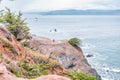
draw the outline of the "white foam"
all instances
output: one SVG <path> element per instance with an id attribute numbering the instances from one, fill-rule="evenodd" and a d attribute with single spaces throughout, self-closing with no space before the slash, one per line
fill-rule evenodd
<path id="1" fill-rule="evenodd" d="M 108 80 L 110 79 L 104 78 L 101 79 L 104 80 Z"/>
<path id="2" fill-rule="evenodd" d="M 120 69 L 111 69 L 111 71 L 115 72 L 120 73 Z"/>
<path id="3" fill-rule="evenodd" d="M 107 71 L 108 70 L 110 70 L 110 68 L 106 67 L 104 68 L 102 69 Z"/>
<path id="4" fill-rule="evenodd" d="M 117 69 L 106 68 L 108 67 L 104 68 L 103 69 L 103 70 L 108 71 L 119 73 L 120 73 L 120 69 L 115 68 Z"/>
<path id="5" fill-rule="evenodd" d="M 102 80 L 114 80 L 114 79 L 102 78 Z"/>

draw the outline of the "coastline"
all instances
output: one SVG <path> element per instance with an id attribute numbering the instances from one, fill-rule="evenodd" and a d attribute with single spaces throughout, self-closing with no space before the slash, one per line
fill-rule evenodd
<path id="1" fill-rule="evenodd" d="M 0 51 L 0 65 L 2 65 L 0 68 L 0 75 L 0 79 L 5 80 L 11 79 L 12 80 L 18 79 L 19 80 L 20 78 L 17 77 L 21 77 L 21 79 L 22 80 L 28 79 L 29 80 L 32 78 L 35 78 L 35 80 L 40 80 L 43 78 L 43 80 L 44 80 L 48 79 L 53 76 L 56 75 L 56 76 L 56 78 L 60 78 L 59 77 L 63 80 L 70 80 L 68 79 L 69 78 L 71 78 L 71 80 L 74 80 L 74 78 L 73 75 L 76 75 L 69 72 L 75 72 L 78 76 L 76 79 L 78 79 L 80 78 L 84 80 L 84 78 L 82 78 L 82 76 L 87 77 L 87 80 L 90 78 L 93 80 L 101 80 L 101 78 L 96 71 L 96 70 L 91 68 L 84 56 L 82 51 L 80 47 L 70 45 L 67 40 L 58 41 L 54 41 L 46 38 L 34 37 L 33 37 L 30 39 L 28 39 L 28 44 L 26 47 L 20 44 L 14 36 L 4 27 L 0 26 Z M 43 75 L 49 75 L 49 76 L 39 77 Z M 83 73 L 79 73 L 79 72 L 83 72 Z M 55 80 L 53 79 L 51 78 L 51 80 Z M 79 76 L 79 75 L 82 74 L 81 76 Z M 83 74 L 84 72 L 86 74 Z M 57 76 L 57 75 L 61 75 L 59 76 Z M 65 78 L 65 77 L 69 77 L 67 78 Z M 65 76 L 63 77 L 61 76 Z M 50 75 L 51 74 L 53 75 Z M 45 79 L 44 78 L 45 77 Z"/>
<path id="2" fill-rule="evenodd" d="M 100 76 L 95 69 L 90 66 L 92 65 L 90 65 L 85 57 L 83 52 L 81 48 L 76 46 L 73 46 L 68 43 L 68 40 L 58 40 L 54 41 L 48 38 L 44 37 L 36 36 L 37 35 L 33 36 L 31 40 L 28 41 L 28 47 L 36 51 L 41 54 L 45 55 L 52 58 L 53 59 L 57 60 L 60 63 L 69 71 L 75 72 L 79 72 L 81 71 L 87 74 L 90 74 L 97 77 L 98 80 L 101 80 L 101 77 Z"/>

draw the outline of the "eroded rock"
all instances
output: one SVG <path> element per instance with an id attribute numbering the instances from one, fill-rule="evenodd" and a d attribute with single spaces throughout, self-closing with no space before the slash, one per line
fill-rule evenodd
<path id="1" fill-rule="evenodd" d="M 4 63 L 0 63 L 0 80 L 71 80 L 68 78 L 56 75 L 52 75 L 42 76 L 38 78 L 34 79 L 30 79 L 20 78 L 17 77 L 7 70 L 5 64 Z"/>
<path id="2" fill-rule="evenodd" d="M 88 63 L 80 47 L 75 46 L 75 47 L 71 45 L 66 41 L 68 40 L 55 41 L 54 43 L 52 40 L 45 38 L 35 36 L 35 37 L 32 38 L 29 42 L 28 48 L 29 47 L 34 47 L 36 51 L 40 53 L 41 54 L 45 54 L 43 55 L 49 56 L 49 55 L 51 51 L 53 53 L 50 56 L 52 58 L 56 60 L 63 65 L 64 65 L 65 68 L 67 68 L 67 70 L 75 72 L 81 72 L 79 71 L 89 74 L 91 74 L 99 78 L 100 78 L 95 69 L 94 71 Z"/>

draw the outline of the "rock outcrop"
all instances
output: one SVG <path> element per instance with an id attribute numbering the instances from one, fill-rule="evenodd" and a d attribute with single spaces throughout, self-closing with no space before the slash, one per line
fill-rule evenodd
<path id="1" fill-rule="evenodd" d="M 91 54 L 87 54 L 86 57 L 93 57 L 93 55 Z"/>
<path id="2" fill-rule="evenodd" d="M 34 76 L 38 77 L 35 75 L 41 76 L 39 75 L 44 75 L 49 73 L 50 74 L 54 74 L 52 75 L 39 78 L 34 79 L 37 80 L 48 80 L 46 79 L 50 78 L 52 79 L 50 80 L 54 80 L 54 78 L 53 76 L 55 76 L 55 78 L 58 78 L 58 80 L 63 78 L 63 80 L 70 80 L 61 76 L 57 76 L 58 75 L 62 75 L 62 72 L 66 72 L 66 70 L 61 64 L 54 60 L 44 55 L 38 53 L 28 48 L 23 47 L 16 39 L 5 27 L 1 26 L 0 27 L 0 80 L 27 80 L 29 79 L 22 78 L 18 78 L 13 74 L 16 74 L 18 76 L 25 77 L 29 78 L 31 76 L 36 77 Z M 41 66 L 41 68 L 37 67 L 40 66 Z M 41 73 L 39 72 L 41 69 Z M 52 76 L 53 78 L 51 78 Z"/>
<path id="3" fill-rule="evenodd" d="M 71 80 L 62 76 L 68 72 L 83 72 L 87 74 L 91 74 L 97 77 L 99 79 L 97 80 L 101 80 L 100 76 L 97 74 L 96 70 L 92 69 L 85 58 L 81 49 L 81 48 L 70 45 L 67 41 L 68 40 L 64 40 L 58 41 L 52 40 L 45 38 L 38 37 L 34 37 L 27 42 L 27 47 L 23 47 L 9 31 L 4 27 L 0 26 L 0 80 L 30 80 L 27 78 L 35 78 L 37 79 L 32 79 L 35 80 Z M 51 75 L 39 77 L 40 78 L 36 78 L 36 77 L 43 75 L 47 75 L 45 74 L 51 74 Z M 24 78 L 17 78 L 19 77 L 23 77 Z M 60 75 L 62 75 L 61 76 L 57 76 Z M 18 77 L 16 77 L 17 75 Z"/>
<path id="4" fill-rule="evenodd" d="M 68 71 L 77 72 L 83 72 L 87 74 L 91 74 L 97 77 L 98 79 L 99 80 L 100 78 L 100 77 L 96 71 L 95 69 L 91 68 L 91 67 L 88 63 L 80 47 L 70 45 L 67 40 L 62 40 L 58 41 L 52 40 L 46 38 L 34 36 L 28 43 L 30 44 L 28 46 L 32 49 L 51 58 L 56 60 L 63 65 L 64 65 L 64 66 Z"/>
<path id="5" fill-rule="evenodd" d="M 56 75 L 52 75 L 42 76 L 38 78 L 34 79 L 30 79 L 20 78 L 17 77 L 7 70 L 5 64 L 4 63 L 0 63 L 0 80 L 71 80 L 69 79 L 68 78 Z"/>

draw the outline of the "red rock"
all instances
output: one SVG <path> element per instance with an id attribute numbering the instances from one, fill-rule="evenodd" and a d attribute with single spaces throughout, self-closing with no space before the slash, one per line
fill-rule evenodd
<path id="1" fill-rule="evenodd" d="M 35 79 L 36 80 L 71 80 L 68 78 L 56 75 L 46 75 L 48 76 L 43 76 L 39 78 Z"/>
<path id="2" fill-rule="evenodd" d="M 66 70 L 66 69 L 70 71 L 77 72 L 77 71 L 79 72 L 81 71 L 85 73 L 92 74 L 96 76 L 98 76 L 98 75 L 95 70 L 91 68 L 91 67 L 88 63 L 84 56 L 83 52 L 82 52 L 81 48 L 77 47 L 74 47 L 67 42 L 67 40 L 62 41 L 58 41 L 54 40 L 55 41 L 45 38 L 41 38 L 35 37 L 37 38 L 32 38 L 29 42 L 29 47 L 40 53 L 46 57 L 46 55 L 48 59 L 51 58 L 55 60 L 56 60 L 63 65 L 64 65 L 64 67 L 58 66 L 60 67 L 51 70 L 49 71 L 53 74 L 58 74 L 56 75 L 52 75 L 44 76 L 39 78 L 33 79 L 31 80 L 68 80 L 70 79 L 60 76 L 57 75 L 62 71 L 62 72 Z M 0 42 L 0 52 L 4 58 L 9 60 L 12 63 L 18 64 L 16 63 L 20 61 L 20 59 L 27 59 L 28 64 L 29 63 L 31 62 L 29 61 L 34 62 L 33 59 L 34 59 L 33 55 L 29 54 L 31 53 L 25 49 L 24 48 L 16 39 L 7 29 L 0 26 L 0 39 L 4 40 Z M 18 78 L 7 70 L 6 67 L 6 65 L 2 64 L 0 64 L 0 80 L 27 80 L 29 79 L 19 78 Z M 8 47 L 8 46 L 9 45 L 5 46 L 5 41 L 13 47 L 12 52 L 11 51 Z M 38 55 L 40 55 L 39 53 Z M 1 59 L 0 61 L 2 61 Z"/>
<path id="3" fill-rule="evenodd" d="M 32 38 L 29 42 L 29 47 L 33 49 L 41 54 L 43 54 L 58 61 L 60 63 L 69 71 L 76 72 L 85 72 L 83 73 L 91 74 L 99 78 L 100 78 L 100 77 L 96 71 L 96 70 L 91 68 L 91 67 L 88 63 L 83 53 L 81 48 L 79 47 L 70 45 L 67 40 L 60 40 L 58 41 L 54 40 L 54 41 L 47 38 L 39 37 L 36 36 Z"/>
<path id="4" fill-rule="evenodd" d="M 24 48 L 16 39 L 5 27 L 1 27 L 0 25 L 0 80 L 71 80 L 69 79 L 61 76 L 55 75 L 49 75 L 40 77 L 35 79 L 31 79 L 19 78 L 17 77 L 8 70 L 10 66 L 9 64 L 6 64 L 5 59 L 9 61 L 10 63 L 14 64 L 14 67 L 17 68 L 18 66 L 17 67 L 17 62 L 18 62 L 22 59 L 23 59 L 25 58 L 30 60 L 28 61 L 30 64 L 30 61 L 33 62 L 33 55 L 29 54 L 31 53 L 25 49 Z M 63 67 L 59 66 L 60 68 L 59 70 L 57 67 L 56 71 L 54 71 L 52 71 L 56 73 L 57 70 L 58 74 L 59 72 L 62 68 Z M 13 51 L 14 48 L 14 52 L 11 52 L 11 48 L 10 50 L 11 46 Z M 7 42 L 7 47 L 6 45 Z M 7 69 L 6 67 L 7 65 Z M 18 54 L 15 54 L 16 53 Z"/>
<path id="5" fill-rule="evenodd" d="M 4 63 L 0 63 L 0 80 L 71 80 L 69 79 L 68 78 L 56 75 L 50 75 L 44 76 L 34 79 L 28 79 L 22 78 L 18 78 L 6 69 L 6 65 L 5 67 Z"/>

